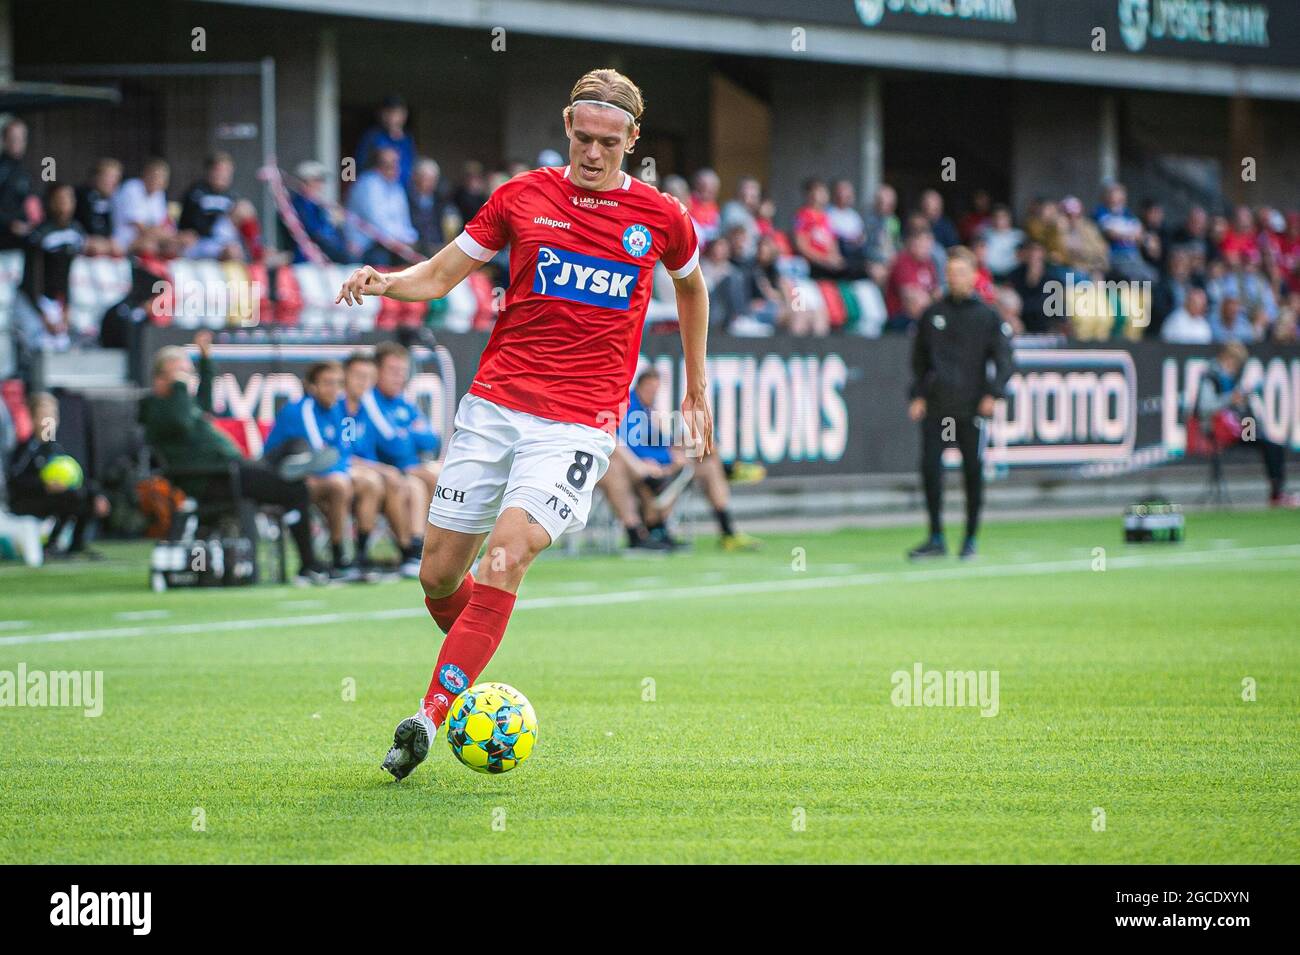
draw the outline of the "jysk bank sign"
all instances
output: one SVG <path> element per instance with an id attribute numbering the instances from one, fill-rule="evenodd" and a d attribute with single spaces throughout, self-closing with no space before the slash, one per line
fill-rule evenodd
<path id="1" fill-rule="evenodd" d="M 1167 40 L 1179 43 L 1211 44 L 1226 47 L 1250 47 L 1266 49 L 1270 46 L 1269 26 L 1270 10 L 1266 5 L 1259 3 L 1227 2 L 1223 0 L 1118 0 L 1118 14 L 1121 37 L 1129 51 L 1142 52 L 1150 40 Z"/>
<path id="2" fill-rule="evenodd" d="M 953 18 L 969 21 L 983 21 L 1008 24 L 1017 24 L 1016 0 L 855 0 L 858 16 L 865 26 L 873 27 L 879 25 L 887 14 Z"/>

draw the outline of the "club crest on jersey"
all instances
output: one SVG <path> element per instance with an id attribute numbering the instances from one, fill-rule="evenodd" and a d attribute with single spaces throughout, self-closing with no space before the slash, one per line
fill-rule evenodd
<path id="1" fill-rule="evenodd" d="M 538 253 L 533 292 L 539 294 L 602 307 L 617 309 L 627 309 L 640 272 L 636 266 L 580 254 L 551 246 L 540 246 Z"/>
<path id="2" fill-rule="evenodd" d="M 626 229 L 622 237 L 623 248 L 631 255 L 638 258 L 643 256 L 650 250 L 652 240 L 648 228 L 640 224 L 633 224 Z"/>

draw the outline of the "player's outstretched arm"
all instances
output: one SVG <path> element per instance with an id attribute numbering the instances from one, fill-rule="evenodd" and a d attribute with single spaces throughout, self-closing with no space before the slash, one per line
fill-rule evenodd
<path id="1" fill-rule="evenodd" d="M 680 408 L 690 435 L 690 444 L 687 448 L 688 456 L 703 457 L 713 452 L 713 422 L 709 405 L 705 363 L 709 317 L 709 295 L 702 271 L 697 266 L 688 276 L 673 278 L 686 373 L 686 391 Z"/>
<path id="2" fill-rule="evenodd" d="M 343 284 L 335 303 L 360 304 L 365 295 L 379 295 L 402 301 L 424 301 L 443 297 L 483 263 L 469 256 L 454 244 L 448 244 L 431 258 L 397 272 L 382 273 L 370 266 L 363 266 L 355 270 Z"/>

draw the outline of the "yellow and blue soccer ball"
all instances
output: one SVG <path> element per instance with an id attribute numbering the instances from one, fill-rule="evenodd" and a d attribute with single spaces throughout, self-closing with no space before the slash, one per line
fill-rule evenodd
<path id="1" fill-rule="evenodd" d="M 453 753 L 462 763 L 475 771 L 494 774 L 507 772 L 526 760 L 533 751 L 538 737 L 538 723 L 533 707 L 524 695 L 512 687 L 502 683 L 479 683 L 465 690 L 453 701 L 447 719 L 447 737 Z"/>
<path id="2" fill-rule="evenodd" d="M 83 481 L 83 472 L 81 467 L 75 459 L 68 455 L 58 455 L 51 458 L 41 469 L 39 473 L 42 480 L 47 483 L 54 482 L 69 490 L 79 489 Z"/>

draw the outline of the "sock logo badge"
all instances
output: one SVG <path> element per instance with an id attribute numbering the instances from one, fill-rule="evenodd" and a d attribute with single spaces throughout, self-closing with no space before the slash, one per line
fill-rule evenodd
<path id="1" fill-rule="evenodd" d="M 453 694 L 457 695 L 466 689 L 468 685 L 468 679 L 464 671 L 454 664 L 447 663 L 439 671 L 439 683 Z"/>

